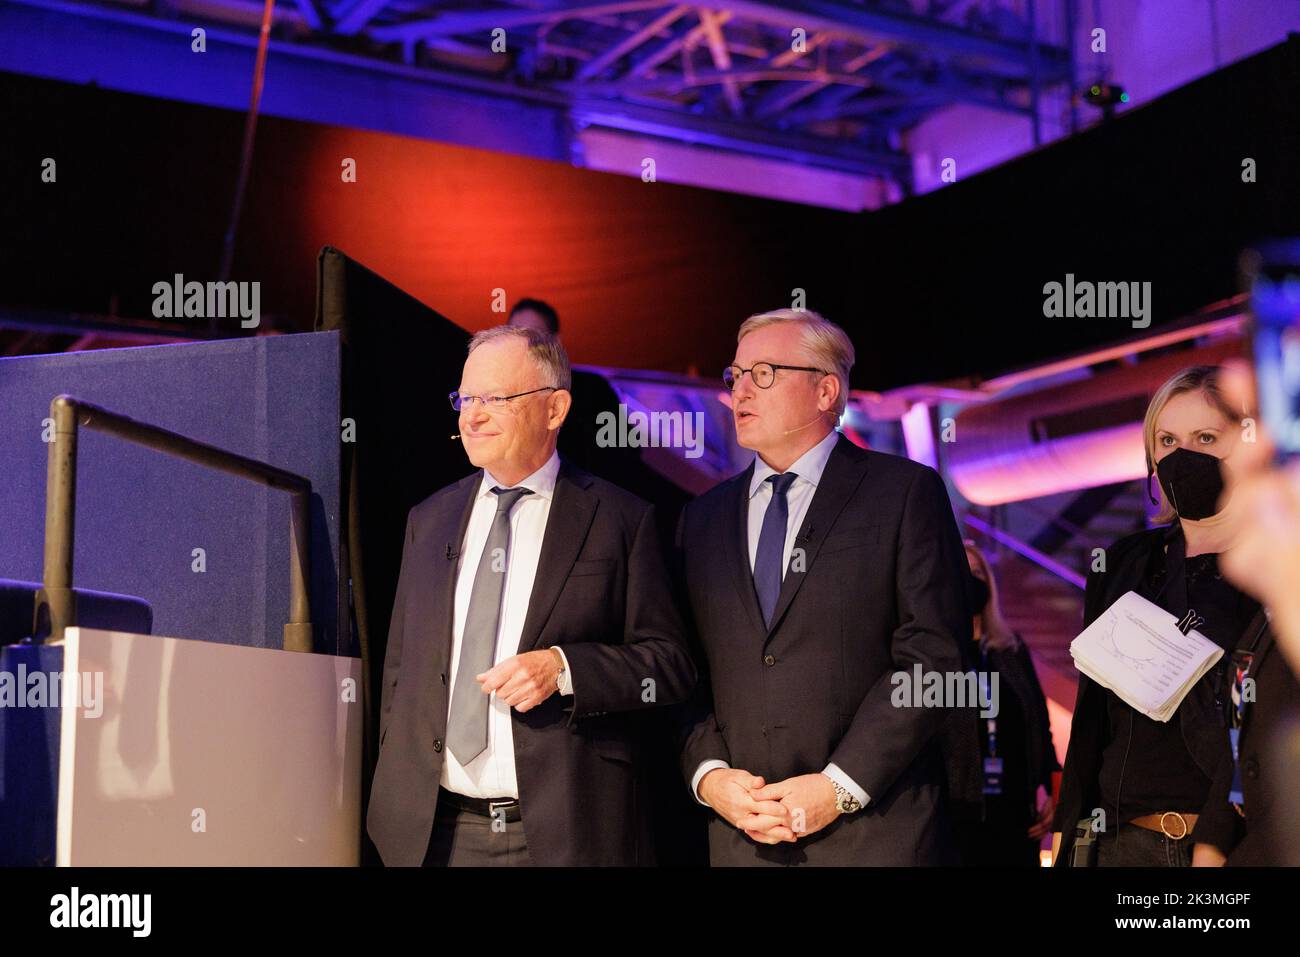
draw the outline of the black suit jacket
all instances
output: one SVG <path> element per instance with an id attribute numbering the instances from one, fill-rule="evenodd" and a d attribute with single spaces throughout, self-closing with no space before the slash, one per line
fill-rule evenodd
<path id="1" fill-rule="evenodd" d="M 820 770 L 833 761 L 871 796 L 869 806 L 794 844 L 759 845 L 713 813 L 709 822 L 710 858 L 714 866 L 769 862 L 845 865 L 946 863 L 954 859 L 943 810 L 944 773 L 936 735 L 948 716 L 944 708 L 894 707 L 892 675 L 899 671 L 950 672 L 964 669 L 972 619 L 965 593 L 966 559 L 943 482 L 933 469 L 896 456 L 860 449 L 841 435 L 831 454 L 794 545 L 805 553 L 804 571 L 787 570 L 770 630 L 763 625 L 748 558 L 747 510 L 753 466 L 687 505 L 678 530 L 682 584 L 711 675 L 689 710 L 682 766 L 688 783 L 701 762 L 715 757 L 773 782 Z"/>
<path id="2" fill-rule="evenodd" d="M 696 670 L 686 649 L 650 504 L 561 461 L 518 653 L 560 645 L 568 659 L 575 696 L 554 695 L 527 713 L 511 712 L 521 812 L 529 854 L 536 865 L 625 865 L 650 863 L 645 800 L 639 796 L 636 710 L 684 701 L 696 681 Z M 409 513 L 401 568 L 384 664 L 379 753 L 367 816 L 367 830 L 386 865 L 418 866 L 425 857 L 435 813 L 448 715 L 454 596 L 459 554 L 483 472 L 478 471 L 417 504 Z"/>
<path id="3" fill-rule="evenodd" d="M 1241 816 L 1228 800 L 1232 777 L 1232 764 L 1224 763 L 1203 817 L 1197 824 L 1198 836 L 1204 823 L 1210 825 L 1200 839 L 1216 845 L 1226 856 L 1230 866 L 1296 866 L 1295 849 L 1300 842 L 1300 800 L 1293 791 L 1284 757 L 1277 752 L 1277 744 L 1300 719 L 1300 684 L 1276 644 L 1262 609 L 1241 640 L 1239 648 L 1253 647 L 1253 659 L 1249 673 L 1255 683 L 1253 703 L 1246 704 L 1239 740 L 1238 757 L 1245 818 Z"/>

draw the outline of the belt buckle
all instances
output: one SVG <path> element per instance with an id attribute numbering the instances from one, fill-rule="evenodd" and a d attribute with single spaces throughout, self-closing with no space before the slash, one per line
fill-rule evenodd
<path id="1" fill-rule="evenodd" d="M 495 810 L 499 807 L 506 809 L 517 803 L 516 799 L 504 799 L 502 800 L 488 800 L 489 817 L 495 820 Z M 503 814 L 502 821 L 507 820 Z"/>
<path id="2" fill-rule="evenodd" d="M 1159 821 L 1161 832 L 1167 837 L 1175 841 L 1184 839 L 1188 834 L 1190 829 L 1185 819 L 1180 812 L 1172 811 L 1163 812 Z M 1171 815 L 1175 817 L 1182 823 L 1183 829 L 1182 833 L 1178 835 L 1173 835 L 1166 829 L 1165 822 L 1165 818 Z"/>

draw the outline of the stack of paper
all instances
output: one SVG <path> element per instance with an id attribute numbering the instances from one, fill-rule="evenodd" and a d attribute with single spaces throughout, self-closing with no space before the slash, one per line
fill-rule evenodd
<path id="1" fill-rule="evenodd" d="M 1070 651 L 1079 671 L 1114 693 L 1136 710 L 1157 721 L 1168 721 L 1192 687 L 1222 657 L 1223 649 L 1194 629 L 1185 635 L 1178 629 L 1176 617 L 1133 591 L 1128 591 L 1071 642 Z"/>

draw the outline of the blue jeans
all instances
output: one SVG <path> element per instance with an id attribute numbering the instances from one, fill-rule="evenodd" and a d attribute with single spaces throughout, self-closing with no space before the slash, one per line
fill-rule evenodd
<path id="1" fill-rule="evenodd" d="M 1191 866 L 1193 842 L 1191 834 L 1179 840 L 1174 840 L 1161 833 L 1126 823 L 1121 824 L 1116 834 L 1105 832 L 1098 836 L 1097 867 L 1186 867 Z"/>

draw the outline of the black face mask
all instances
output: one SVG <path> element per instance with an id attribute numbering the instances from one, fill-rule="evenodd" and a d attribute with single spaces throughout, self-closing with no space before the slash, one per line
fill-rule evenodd
<path id="1" fill-rule="evenodd" d="M 1167 499 L 1181 518 L 1197 520 L 1206 518 L 1216 513 L 1218 500 L 1224 489 L 1221 460 L 1215 456 L 1179 447 L 1156 464 L 1156 473 Z"/>
<path id="2" fill-rule="evenodd" d="M 983 612 L 990 598 L 990 589 L 988 584 L 973 574 L 968 574 L 968 593 L 971 603 L 972 612 L 977 615 Z"/>

